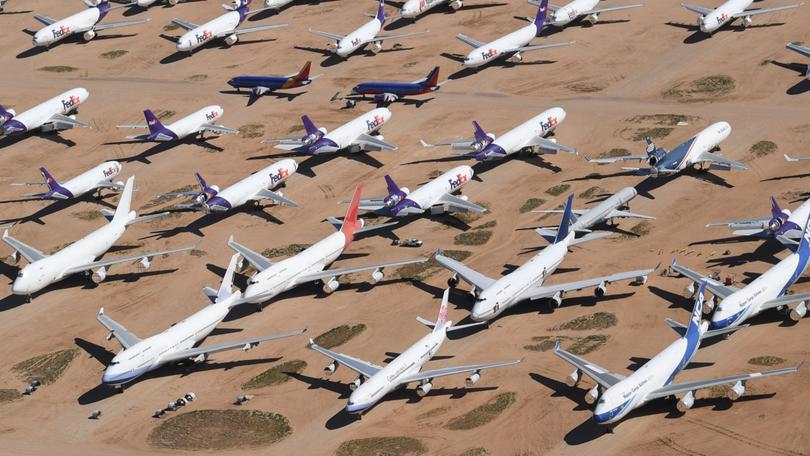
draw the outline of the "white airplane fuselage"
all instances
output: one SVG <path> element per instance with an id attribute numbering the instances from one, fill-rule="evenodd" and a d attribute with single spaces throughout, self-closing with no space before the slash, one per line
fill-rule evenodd
<path id="1" fill-rule="evenodd" d="M 552 25 L 559 27 L 566 25 L 578 18 L 585 11 L 589 11 L 593 9 L 598 5 L 600 0 L 574 0 L 556 10 L 551 16 L 549 22 Z"/>
<path id="2" fill-rule="evenodd" d="M 383 23 L 375 17 L 338 41 L 334 52 L 341 57 L 346 57 L 368 43 L 373 41 L 382 28 Z"/>
<path id="3" fill-rule="evenodd" d="M 335 150 L 327 150 L 331 153 L 341 149 L 349 148 L 356 139 L 362 134 L 370 134 L 380 129 L 383 125 L 389 121 L 392 116 L 391 111 L 387 108 L 376 108 L 357 117 L 324 135 L 324 139 L 332 140 L 339 147 Z"/>
<path id="4" fill-rule="evenodd" d="M 638 194 L 634 187 L 627 187 L 622 189 L 586 212 L 576 218 L 578 219 L 571 225 L 571 230 L 575 231 L 588 229 L 590 227 L 606 220 L 612 211 L 621 207 L 631 200 Z"/>
<path id="5" fill-rule="evenodd" d="M 212 123 L 221 118 L 224 114 L 224 110 L 221 106 L 215 105 L 210 105 L 199 110 L 170 124 L 164 126 L 169 130 L 175 133 L 179 139 L 195 134 L 200 131 L 200 128 L 204 125 Z"/>
<path id="6" fill-rule="evenodd" d="M 268 8 L 275 8 L 277 9 L 282 7 L 292 2 L 294 0 L 265 0 L 265 7 Z"/>
<path id="7" fill-rule="evenodd" d="M 535 137 L 545 137 L 554 131 L 558 125 L 564 121 L 566 116 L 565 110 L 560 107 L 556 107 L 544 111 L 500 136 L 496 137 L 490 146 L 499 146 L 507 156 L 518 152 L 524 148 L 529 139 Z"/>
<path id="8" fill-rule="evenodd" d="M 457 191 L 472 179 L 474 173 L 472 168 L 467 165 L 462 165 L 454 168 L 446 172 L 408 194 L 406 198 L 416 203 L 421 208 L 427 210 L 432 206 L 436 204 L 443 195 Z"/>
<path id="9" fill-rule="evenodd" d="M 13 117 L 2 124 L 4 134 L 20 133 L 37 129 L 50 130 L 47 125 L 55 114 L 67 115 L 76 110 L 89 96 L 89 92 L 83 88 L 74 88 L 35 106 Z"/>
<path id="10" fill-rule="evenodd" d="M 686 142 L 671 151 L 667 155 L 662 161 L 656 164 L 657 167 L 680 171 L 696 163 L 702 154 L 710 152 L 720 145 L 731 133 L 732 129 L 729 123 L 722 121 L 713 124 L 707 127 L 691 138 Z"/>
<path id="11" fill-rule="evenodd" d="M 508 53 L 514 52 L 518 48 L 525 46 L 529 43 L 537 36 L 538 32 L 537 26 L 533 23 L 519 29 L 493 41 L 485 44 L 475 49 L 469 53 L 462 65 L 465 67 L 478 67 L 488 63 Z"/>
<path id="12" fill-rule="evenodd" d="M 49 46 L 70 36 L 76 33 L 80 33 L 89 32 L 103 16 L 97 7 L 86 9 L 44 27 L 36 32 L 33 38 L 33 46 Z M 84 40 L 92 39 L 94 36 L 87 35 Z"/>
<path id="13" fill-rule="evenodd" d="M 78 197 L 98 188 L 100 184 L 109 183 L 121 172 L 121 164 L 116 161 L 109 161 L 98 165 L 91 169 L 71 179 L 58 184 L 71 192 L 74 197 Z"/>
<path id="14" fill-rule="evenodd" d="M 180 37 L 177 42 L 176 47 L 178 51 L 190 52 L 204 45 L 221 34 L 226 34 L 235 31 L 242 21 L 243 17 L 239 11 L 230 11 L 187 32 Z"/>
<path id="15" fill-rule="evenodd" d="M 750 6 L 754 0 L 728 0 L 708 14 L 699 18 L 698 23 L 701 31 L 705 33 L 712 33 L 727 23 L 732 19 L 732 15 L 740 13 Z"/>
<path id="16" fill-rule="evenodd" d="M 233 208 L 243 205 L 254 198 L 257 192 L 263 189 L 272 189 L 282 184 L 288 177 L 296 172 L 297 168 L 297 164 L 295 160 L 291 159 L 284 159 L 269 166 L 261 170 L 218 192 L 216 197 L 225 199 L 230 205 Z"/>
<path id="17" fill-rule="evenodd" d="M 401 17 L 412 19 L 442 4 L 449 4 L 453 9 L 457 9 L 463 6 L 463 0 L 407 0 L 402 6 L 400 12 Z"/>

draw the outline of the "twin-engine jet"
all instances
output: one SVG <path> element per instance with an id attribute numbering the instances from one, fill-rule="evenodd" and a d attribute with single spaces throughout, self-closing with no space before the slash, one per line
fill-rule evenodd
<path id="1" fill-rule="evenodd" d="M 23 197 L 33 197 L 48 200 L 62 200 L 77 199 L 90 192 L 97 192 L 100 196 L 101 190 L 106 189 L 117 191 L 122 191 L 126 185 L 122 182 L 111 182 L 114 178 L 118 176 L 122 167 L 120 163 L 115 161 L 108 161 L 100 164 L 68 180 L 61 182 L 57 181 L 44 167 L 39 168 L 44 181 L 38 182 L 24 182 L 12 183 L 13 186 L 24 186 L 47 185 L 49 191 L 43 192 L 30 193 L 19 195 Z"/>
<path id="2" fill-rule="evenodd" d="M 33 35 L 33 46 L 49 46 L 75 34 L 82 34 L 82 38 L 86 41 L 92 40 L 99 31 L 139 24 L 147 22 L 149 19 L 101 23 L 110 10 L 120 7 L 113 7 L 108 0 L 83 0 L 91 8 L 89 8 L 60 20 L 41 15 L 35 15 L 34 18 L 46 26 Z"/>
<path id="3" fill-rule="evenodd" d="M 207 131 L 216 135 L 223 134 L 239 134 L 238 130 L 212 123 L 224 116 L 224 110 L 220 106 L 212 105 L 203 108 L 183 118 L 164 126 L 154 113 L 148 109 L 144 111 L 146 124 L 117 125 L 118 128 L 133 129 L 148 129 L 149 134 L 131 135 L 126 137 L 127 139 L 148 142 L 163 142 L 181 140 L 187 137 L 197 135 L 202 139 Z"/>
<path id="4" fill-rule="evenodd" d="M 289 24 L 282 24 L 264 25 L 240 28 L 239 27 L 249 14 L 262 11 L 262 9 L 251 12 L 249 6 L 252 0 L 234 0 L 232 5 L 223 5 L 224 8 L 230 11 L 201 25 L 196 24 L 175 18 L 171 22 L 188 31 L 176 41 L 176 50 L 184 52 L 191 52 L 216 39 L 223 39 L 228 46 L 236 44 L 242 35 L 255 32 L 287 27 Z"/>
<path id="5" fill-rule="evenodd" d="M 83 88 L 74 88 L 35 106 L 19 114 L 13 109 L 6 110 L 0 106 L 0 132 L 4 136 L 13 136 L 35 131 L 46 132 L 66 130 L 75 127 L 90 128 L 90 125 L 77 120 L 75 114 L 78 110 L 78 106 L 84 102 L 89 96 L 89 92 Z"/>

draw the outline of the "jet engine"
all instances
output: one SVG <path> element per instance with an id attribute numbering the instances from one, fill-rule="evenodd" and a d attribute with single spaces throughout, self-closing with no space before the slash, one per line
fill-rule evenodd
<path id="1" fill-rule="evenodd" d="M 696 289 L 695 284 L 694 282 L 690 282 L 690 283 L 686 288 L 685 286 L 684 290 L 687 294 L 689 298 L 690 297 L 694 295 Z"/>
<path id="2" fill-rule="evenodd" d="M 335 372 L 338 366 L 337 362 L 334 361 L 324 367 L 324 371 L 327 376 L 330 375 Z"/>
<path id="3" fill-rule="evenodd" d="M 560 307 L 562 303 L 563 297 L 563 293 L 558 291 L 551 299 L 554 303 L 556 307 Z"/>
<path id="4" fill-rule="evenodd" d="M 752 25 L 753 22 L 751 16 L 745 16 L 742 21 L 742 25 L 745 29 L 746 28 Z"/>
<path id="5" fill-rule="evenodd" d="M 449 279 L 448 277 L 447 283 L 450 288 L 454 288 L 458 286 L 459 282 L 459 279 L 457 274 L 453 274 Z"/>
<path id="6" fill-rule="evenodd" d="M 266 87 L 256 87 L 252 89 L 252 91 L 253 95 L 258 97 L 264 95 L 270 90 Z"/>
<path id="7" fill-rule="evenodd" d="M 773 217 L 767 224 L 767 228 L 770 232 L 774 233 L 778 231 L 781 227 L 783 223 L 782 219 L 779 217 Z"/>
<path id="8" fill-rule="evenodd" d="M 384 272 L 380 269 L 376 269 L 372 272 L 371 277 L 372 283 L 376 284 L 384 278 Z"/>
<path id="9" fill-rule="evenodd" d="M 704 19 L 705 19 L 705 16 L 701 15 L 697 18 L 697 25 L 702 28 Z"/>
<path id="10" fill-rule="evenodd" d="M 449 4 L 449 5 L 453 10 L 457 10 L 463 7 L 463 0 L 452 0 Z"/>
<path id="11" fill-rule="evenodd" d="M 608 283 L 603 281 L 596 287 L 594 291 L 594 295 L 597 297 L 602 297 L 606 294 L 607 288 Z"/>
<path id="12" fill-rule="evenodd" d="M 573 387 L 577 386 L 582 377 L 581 372 L 578 368 L 575 371 L 570 374 L 566 377 L 566 383 L 569 387 Z"/>
<path id="13" fill-rule="evenodd" d="M 588 391 L 585 396 L 585 402 L 590 405 L 595 404 L 599 397 L 599 388 L 600 387 L 596 386 L 595 387 Z"/>
<path id="14" fill-rule="evenodd" d="M 734 401 L 740 398 L 744 394 L 745 390 L 745 386 L 742 381 L 737 381 L 728 391 L 727 396 L 730 400 Z"/>
<path id="15" fill-rule="evenodd" d="M 138 266 L 141 271 L 146 271 L 150 268 L 151 264 L 150 258 L 148 257 L 144 257 L 139 261 Z"/>
<path id="16" fill-rule="evenodd" d="M 176 6 L 178 4 L 179 0 L 168 0 L 169 5 L 174 6 Z"/>
<path id="17" fill-rule="evenodd" d="M 362 384 L 362 379 L 361 377 L 357 377 L 349 386 L 350 390 L 354 391 L 355 390 Z"/>
<path id="18" fill-rule="evenodd" d="M 789 316 L 792 321 L 797 322 L 801 320 L 805 316 L 807 312 L 807 308 L 805 302 L 801 301 L 795 308 L 790 311 Z"/>
<path id="19" fill-rule="evenodd" d="M 385 93 L 381 94 L 377 94 L 374 96 L 374 100 L 379 102 L 390 103 L 397 101 L 399 98 L 396 94 L 388 93 Z"/>
<path id="20" fill-rule="evenodd" d="M 11 265 L 15 265 L 19 262 L 20 256 L 19 252 L 15 250 L 15 251 L 11 253 L 8 257 L 7 262 Z"/>
<path id="21" fill-rule="evenodd" d="M 703 313 L 708 315 L 712 312 L 715 306 L 715 298 L 713 295 L 711 298 L 704 300 L 702 310 Z"/>
<path id="22" fill-rule="evenodd" d="M 339 282 L 334 278 L 332 278 L 326 282 L 323 287 L 323 289 L 324 293 L 329 294 L 330 294 L 335 291 L 339 288 Z"/>
<path id="23" fill-rule="evenodd" d="M 106 278 L 107 274 L 106 267 L 101 266 L 103 267 L 101 267 L 94 271 L 91 277 L 92 281 L 97 284 L 101 283 Z"/>
<path id="24" fill-rule="evenodd" d="M 16 111 L 12 109 L 7 109 L 6 111 L 5 109 L 5 114 L 0 114 L 0 125 L 1 125 L 10 120 L 16 115 Z"/>
<path id="25" fill-rule="evenodd" d="M 467 387 L 471 387 L 477 383 L 480 379 L 480 373 L 479 371 L 475 371 L 474 373 L 467 378 L 465 383 Z"/>
<path id="26" fill-rule="evenodd" d="M 231 34 L 225 38 L 225 43 L 229 46 L 231 46 L 237 43 L 239 39 L 237 34 Z"/>
<path id="27" fill-rule="evenodd" d="M 195 364 L 199 364 L 204 362 L 207 360 L 208 356 L 207 354 L 203 353 L 201 354 L 200 354 L 193 359 L 193 361 Z"/>
<path id="28" fill-rule="evenodd" d="M 421 397 L 423 397 L 427 395 L 432 389 L 432 383 L 430 382 L 426 382 L 421 384 L 417 387 L 417 394 Z"/>
<path id="29" fill-rule="evenodd" d="M 382 42 L 378 41 L 376 41 L 372 43 L 372 48 L 373 52 L 380 52 L 382 49 Z"/>
<path id="30" fill-rule="evenodd" d="M 96 32 L 92 30 L 88 30 L 83 34 L 83 38 L 85 41 L 89 41 L 96 37 Z"/>
<path id="31" fill-rule="evenodd" d="M 511 63 L 519 63 L 523 61 L 523 57 L 522 57 L 521 53 L 518 52 L 508 58 L 507 61 Z"/>
<path id="32" fill-rule="evenodd" d="M 494 141 L 496 137 L 493 133 L 487 133 L 486 138 L 472 142 L 471 146 L 474 151 L 480 151 Z"/>
<path id="33" fill-rule="evenodd" d="M 694 396 L 692 391 L 689 391 L 677 402 L 676 407 L 679 412 L 684 413 L 691 408 L 694 404 Z"/>
<path id="34" fill-rule="evenodd" d="M 598 17 L 598 13 L 594 13 L 587 16 L 586 17 L 584 20 L 588 22 L 592 25 L 598 22 L 599 18 Z"/>

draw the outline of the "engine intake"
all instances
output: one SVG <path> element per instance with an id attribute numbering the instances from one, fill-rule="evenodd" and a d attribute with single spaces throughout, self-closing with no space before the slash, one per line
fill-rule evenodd
<path id="1" fill-rule="evenodd" d="M 679 412 L 684 413 L 691 408 L 694 404 L 694 396 L 692 391 L 689 391 L 677 402 L 676 407 Z"/>
<path id="2" fill-rule="evenodd" d="M 427 395 L 432 389 L 432 383 L 430 382 L 426 382 L 419 385 L 416 390 L 419 397 L 423 397 Z"/>

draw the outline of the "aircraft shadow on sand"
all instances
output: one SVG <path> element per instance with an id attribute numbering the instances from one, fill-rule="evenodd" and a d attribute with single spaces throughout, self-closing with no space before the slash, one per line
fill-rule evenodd
<path id="1" fill-rule="evenodd" d="M 137 161 L 146 164 L 151 164 L 149 157 L 169 150 L 182 145 L 194 145 L 216 152 L 222 152 L 225 150 L 210 143 L 205 139 L 201 139 L 197 137 L 187 137 L 181 140 L 158 142 L 150 147 L 146 150 L 138 154 L 126 157 L 116 159 L 126 163 Z M 106 145 L 148 144 L 146 142 L 135 140 L 123 140 L 104 143 Z"/>
<path id="2" fill-rule="evenodd" d="M 604 20 L 600 19 L 597 23 L 593 24 L 585 20 L 584 17 L 580 17 L 563 27 L 548 26 L 543 29 L 539 35 L 539 37 L 543 37 L 552 36 L 561 32 L 568 28 L 585 28 L 598 27 L 602 25 L 626 23 L 631 21 L 627 19 Z M 519 19 L 523 19 L 525 18 L 515 16 Z"/>
<path id="3" fill-rule="evenodd" d="M 384 164 L 366 152 L 353 153 L 341 152 L 330 154 L 309 155 L 292 151 L 293 152 L 285 152 L 261 155 L 249 157 L 246 160 L 259 160 L 298 157 L 307 157 L 298 164 L 297 173 L 312 178 L 317 177 L 314 168 L 326 162 L 338 157 L 359 162 L 378 169 L 383 167 Z"/>
<path id="4" fill-rule="evenodd" d="M 803 94 L 810 90 L 810 80 L 807 80 L 805 76 L 809 64 L 795 62 L 789 63 L 785 63 L 774 60 L 770 60 L 768 63 L 787 69 L 795 71 L 801 79 L 799 82 L 786 90 L 786 94 L 791 95 L 798 95 Z"/>
<path id="5" fill-rule="evenodd" d="M 75 34 L 48 47 L 40 46 L 36 46 L 17 54 L 16 58 L 21 59 L 32 57 L 55 49 L 62 46 L 65 46 L 69 43 L 79 46 L 92 45 L 92 43 L 84 40 L 81 34 Z M 101 34 L 93 38 L 93 41 L 100 41 L 112 39 L 129 38 L 137 36 L 137 33 L 131 33 L 129 34 Z M 27 29 L 23 29 L 23 32 L 32 36 L 37 32 Z"/>
<path id="6" fill-rule="evenodd" d="M 47 216 L 70 208 L 81 202 L 97 204 L 113 210 L 117 207 L 104 199 L 118 196 L 118 193 L 109 193 L 103 194 L 99 198 L 88 193 L 77 198 L 66 200 L 52 200 L 48 205 L 29 215 L 12 219 L 0 220 L 0 224 L 7 224 L 11 223 L 20 224 L 28 222 L 34 222 L 41 225 L 45 225 L 45 222 L 41 219 Z M 31 199 L 18 199 L 14 200 L 0 201 L 0 204 L 28 201 L 48 201 L 36 198 Z"/>
<path id="7" fill-rule="evenodd" d="M 463 68 L 448 76 L 448 80 L 457 80 L 465 78 L 493 68 L 510 68 L 523 65 L 542 65 L 553 64 L 557 62 L 556 60 L 536 60 L 517 62 L 510 62 L 505 58 L 500 58 L 476 68 Z M 462 63 L 465 59 L 467 55 L 444 52 L 439 55 L 455 62 Z"/>
<path id="8" fill-rule="evenodd" d="M 152 231 L 152 235 L 146 236 L 140 239 L 145 239 L 154 238 L 161 239 L 173 237 L 183 233 L 191 233 L 200 237 L 206 237 L 202 230 L 214 224 L 239 214 L 247 214 L 261 218 L 268 222 L 280 225 L 285 222 L 265 211 L 266 208 L 277 207 L 273 204 L 263 205 L 259 204 L 253 205 L 247 204 L 236 208 L 232 209 L 224 213 L 210 213 L 201 215 L 200 217 L 188 224 L 168 229 Z M 185 209 L 170 209 L 166 210 L 171 213 L 178 213 L 199 212 Z"/>
<path id="9" fill-rule="evenodd" d="M 0 149 L 6 148 L 23 141 L 34 138 L 39 138 L 63 145 L 69 148 L 78 145 L 73 141 L 63 137 L 57 132 L 40 132 L 36 131 L 36 132 L 4 137 L 0 138 Z"/>
<path id="10" fill-rule="evenodd" d="M 746 27 L 739 25 L 734 25 L 729 22 L 722 27 L 711 34 L 702 32 L 698 25 L 679 22 L 669 21 L 664 24 L 669 26 L 684 29 L 693 33 L 682 40 L 684 44 L 696 44 L 706 40 L 717 34 L 729 32 L 739 33 L 744 31 L 746 28 L 750 29 L 776 27 L 785 25 L 785 23 L 753 24 Z"/>
<path id="11" fill-rule="evenodd" d="M 287 93 L 272 91 L 266 93 L 262 95 L 256 95 L 251 91 L 224 90 L 220 90 L 220 94 L 237 95 L 249 98 L 248 100 L 247 106 L 251 106 L 258 100 L 263 97 L 274 97 L 279 99 L 286 98 L 289 103 L 296 98 L 309 92 L 305 91 L 296 93 Z"/>
<path id="12" fill-rule="evenodd" d="M 455 10 L 446 4 L 431 9 L 421 14 L 419 18 L 442 14 L 449 15 L 459 12 L 478 10 L 508 5 L 508 3 L 484 3 L 480 4 L 465 5 L 457 10 Z M 416 22 L 416 19 L 411 19 L 402 17 L 395 20 L 385 26 L 385 31 L 394 31 Z M 385 1 L 385 4 L 392 6 L 400 11 L 405 2 Z M 480 17 L 480 11 L 477 16 L 473 20 Z"/>

